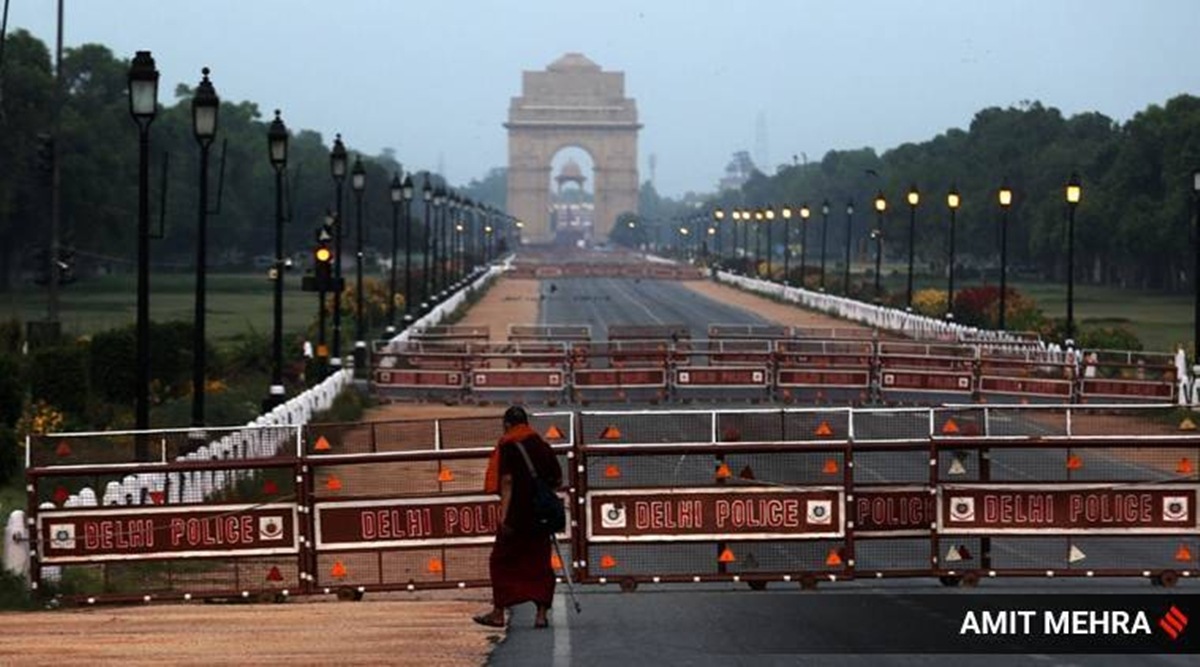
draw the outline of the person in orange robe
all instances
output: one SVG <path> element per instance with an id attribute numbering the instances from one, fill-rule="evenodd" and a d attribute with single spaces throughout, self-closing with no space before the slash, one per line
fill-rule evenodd
<path id="1" fill-rule="evenodd" d="M 527 412 L 522 408 L 514 405 L 505 412 L 503 420 L 504 432 L 491 455 L 485 477 L 484 492 L 500 494 L 499 529 L 488 563 L 493 592 L 493 610 L 473 617 L 474 622 L 493 627 L 504 627 L 506 609 L 525 602 L 534 602 L 536 606 L 535 627 L 546 627 L 555 587 L 555 576 L 551 563 L 551 535 L 537 528 L 534 519 L 534 480 L 518 447 L 524 448 L 538 476 L 556 489 L 561 485 L 562 472 L 556 456 L 549 445 L 530 427 Z"/>

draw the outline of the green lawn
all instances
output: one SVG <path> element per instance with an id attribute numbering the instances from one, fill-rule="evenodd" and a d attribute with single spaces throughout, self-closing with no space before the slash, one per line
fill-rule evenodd
<path id="1" fill-rule="evenodd" d="M 1107 287 L 1075 283 L 1074 312 L 1076 326 L 1123 326 L 1136 334 L 1148 351 L 1173 352 L 1177 344 L 1183 342 L 1187 347 L 1192 344 L 1194 295 L 1174 294 Z M 1011 286 L 1021 293 L 1033 298 L 1044 315 L 1050 318 L 1066 318 L 1066 283 L 1013 281 Z M 894 293 L 903 294 L 906 288 L 906 266 L 884 267 L 883 275 L 885 288 Z M 914 289 L 946 289 L 946 279 L 914 275 Z M 978 280 L 956 281 L 956 290 L 981 285 Z"/>
<path id="2" fill-rule="evenodd" d="M 273 285 L 262 272 L 253 274 L 209 274 L 207 282 L 207 338 L 219 346 L 225 346 L 238 336 L 253 330 L 267 335 L 272 331 Z M 77 281 L 62 288 L 60 315 L 65 333 L 79 335 L 134 324 L 136 315 L 136 277 L 132 275 L 116 275 Z M 191 322 L 194 310 L 194 277 L 190 274 L 164 274 L 150 276 L 150 302 L 151 318 L 156 321 L 181 320 Z M 284 332 L 301 331 L 314 321 L 317 311 L 316 294 L 300 291 L 300 276 L 293 274 L 285 277 L 283 308 Z M 0 317 L 24 321 L 45 319 L 46 311 L 46 292 L 44 287 L 29 286 L 0 294 Z"/>

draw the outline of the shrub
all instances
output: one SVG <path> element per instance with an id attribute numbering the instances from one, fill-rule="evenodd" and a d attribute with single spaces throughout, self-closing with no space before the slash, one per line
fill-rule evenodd
<path id="1" fill-rule="evenodd" d="M 10 427 L 0 427 L 0 485 L 6 484 L 10 480 L 16 478 L 21 472 L 23 465 L 23 450 L 20 446 L 16 434 Z M 1 513 L 0 518 L 5 517 Z"/>
<path id="2" fill-rule="evenodd" d="M 915 312 L 931 317 L 942 317 L 946 310 L 947 300 L 947 292 L 936 289 L 925 289 L 916 292 L 913 296 L 913 308 Z"/>
<path id="3" fill-rule="evenodd" d="M 353 422 L 361 420 L 365 409 L 369 404 L 368 397 L 356 390 L 350 389 L 344 391 L 335 398 L 330 409 L 314 414 L 310 423 L 332 423 Z"/>
<path id="4" fill-rule="evenodd" d="M 1101 349 L 1135 351 L 1144 350 L 1143 345 L 1139 338 L 1130 330 L 1120 326 L 1084 328 L 1080 331 L 1077 342 L 1080 347 L 1086 349 Z"/>
<path id="5" fill-rule="evenodd" d="M 127 403 L 134 400 L 137 379 L 135 330 L 132 326 L 97 333 L 93 335 L 90 348 L 89 374 L 96 396 L 102 400 L 114 403 Z"/>
<path id="6" fill-rule="evenodd" d="M 86 409 L 88 396 L 87 365 L 88 347 L 83 344 L 71 344 L 62 346 L 39 349 L 31 355 L 29 367 L 29 385 L 32 399 L 44 401 L 68 413 L 75 415 L 82 415 Z"/>
<path id="7" fill-rule="evenodd" d="M 989 285 L 967 288 L 955 293 L 955 319 L 962 324 L 984 328 L 996 328 L 998 324 L 1000 289 L 996 286 Z M 1045 328 L 1045 319 L 1034 300 L 1012 288 L 1006 288 L 1006 308 L 1005 327 L 1011 331 L 1037 331 Z"/>
<path id="8" fill-rule="evenodd" d="M 25 394 L 25 387 L 22 376 L 19 360 L 11 356 L 5 355 L 0 357 L 0 425 L 12 427 L 20 416 Z"/>
<path id="9" fill-rule="evenodd" d="M 23 325 L 19 320 L 13 318 L 6 321 L 0 322 L 0 353 L 15 354 L 21 352 L 24 340 Z"/>

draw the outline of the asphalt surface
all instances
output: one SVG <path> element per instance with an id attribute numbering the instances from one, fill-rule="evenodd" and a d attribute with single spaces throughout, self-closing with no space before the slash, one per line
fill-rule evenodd
<path id="1" fill-rule="evenodd" d="M 821 585 L 818 591 L 798 591 L 796 584 L 772 583 L 766 592 L 750 592 L 744 585 L 642 586 L 636 593 L 622 594 L 613 585 L 580 588 L 584 612 L 576 616 L 560 585 L 550 630 L 532 630 L 532 609 L 516 609 L 507 639 L 495 649 L 489 664 L 501 667 L 512 665 L 824 665 L 977 665 L 1039 664 L 1058 665 L 1196 664 L 1194 656 L 1102 656 L 1025 654 L 994 656 L 935 655 L 927 651 L 863 655 L 865 641 L 875 648 L 905 645 L 909 629 L 947 623 L 943 613 L 925 603 L 933 595 L 955 595 L 964 589 L 944 589 L 934 579 L 862 580 Z M 708 299 L 673 281 L 610 279 L 564 279 L 542 282 L 539 324 L 590 324 L 593 340 L 605 340 L 612 324 L 685 324 L 696 339 L 705 339 L 708 324 L 766 324 L 758 315 Z M 1143 579 L 999 579 L 983 581 L 976 591 L 1020 595 L 1051 593 L 1160 593 Z M 711 459 L 685 463 L 682 457 L 653 457 L 630 467 L 621 486 L 703 484 L 711 479 Z M 1022 450 L 996 452 L 991 460 L 993 480 L 1065 479 L 1062 450 Z M 899 453 L 880 453 L 856 459 L 856 479 L 871 482 L 928 480 L 927 458 Z M 992 538 L 992 557 L 1023 564 L 1063 561 L 1067 541 Z M 928 433 L 928 417 L 923 414 L 895 414 L 855 425 L 858 438 Z M 1089 459 L 1088 478 L 1155 479 L 1162 471 L 1115 457 Z M 1147 560 L 1145 549 L 1164 550 L 1148 540 L 1111 540 L 1084 545 L 1091 553 L 1128 564 Z M 804 480 L 809 473 L 802 464 L 784 464 L 769 471 L 775 479 Z M 869 635 L 854 631 L 854 626 L 872 623 L 871 613 L 881 609 L 902 620 L 875 627 Z M 920 541 L 909 549 L 898 546 L 888 556 L 927 558 L 927 543 Z M 1038 431 L 1040 425 L 1015 417 L 1013 432 Z M 1195 582 L 1181 582 L 1179 592 L 1196 593 Z M 762 551 L 783 550 L 788 547 L 763 544 Z M 978 540 L 961 540 L 978 553 Z M 974 479 L 975 468 L 969 461 L 967 479 Z"/>

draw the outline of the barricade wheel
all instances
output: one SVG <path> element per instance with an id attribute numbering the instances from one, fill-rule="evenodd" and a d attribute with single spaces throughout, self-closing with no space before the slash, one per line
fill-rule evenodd
<path id="1" fill-rule="evenodd" d="M 342 601 L 361 601 L 364 596 L 364 592 L 348 587 L 344 587 L 337 590 L 337 598 Z"/>
<path id="2" fill-rule="evenodd" d="M 767 586 L 767 582 L 760 580 L 752 580 L 746 582 L 750 589 L 756 591 L 761 591 L 766 590 Z"/>
<path id="3" fill-rule="evenodd" d="M 620 590 L 624 593 L 631 593 L 636 591 L 638 587 L 638 582 L 632 578 L 622 578 L 619 583 Z"/>
<path id="4" fill-rule="evenodd" d="M 1151 580 L 1153 585 L 1161 586 L 1167 588 L 1172 588 L 1177 584 L 1179 576 L 1178 573 L 1172 570 L 1165 570 L 1160 573 L 1152 577 Z"/>
<path id="5" fill-rule="evenodd" d="M 946 587 L 957 587 L 961 585 L 962 581 L 962 577 L 958 576 L 945 575 L 939 577 L 939 580 L 942 585 Z"/>
<path id="6" fill-rule="evenodd" d="M 799 583 L 801 590 L 815 590 L 818 584 L 818 580 L 815 575 L 808 574 L 800 577 Z"/>
<path id="7" fill-rule="evenodd" d="M 968 588 L 976 588 L 980 580 L 980 576 L 978 572 L 971 571 L 963 574 L 961 579 L 960 586 Z"/>

